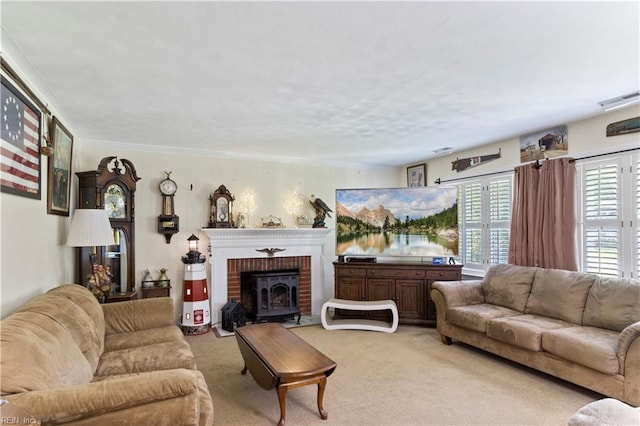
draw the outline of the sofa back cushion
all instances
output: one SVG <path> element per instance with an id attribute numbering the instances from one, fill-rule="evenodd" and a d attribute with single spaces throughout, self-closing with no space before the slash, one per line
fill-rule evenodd
<path id="1" fill-rule="evenodd" d="M 541 269 L 536 272 L 526 308 L 526 313 L 545 316 L 563 320 L 576 324 L 581 325 L 587 296 L 591 287 L 596 279 L 595 275 L 556 269 Z"/>
<path id="2" fill-rule="evenodd" d="M 589 292 L 585 308 L 583 319 L 583 324 L 585 325 L 604 328 L 617 331 L 621 331 L 628 326 L 636 322 L 640 321 L 640 280 L 598 277 Z"/>
<path id="3" fill-rule="evenodd" d="M 91 366 L 93 372 L 97 368 L 98 362 L 103 351 L 101 349 L 101 339 L 96 329 L 94 322 L 84 310 L 70 299 L 55 293 L 48 293 L 39 296 L 33 299 L 20 309 L 19 312 L 32 312 L 44 315 L 64 326 L 69 332 L 72 338 Z"/>
<path id="4" fill-rule="evenodd" d="M 504 264 L 490 266 L 482 282 L 486 303 L 497 305 L 524 312 L 531 288 L 536 271 L 540 268 Z"/>
<path id="5" fill-rule="evenodd" d="M 89 363 L 75 343 L 67 328 L 47 315 L 34 312 L 17 312 L 0 321 L 0 393 L 4 395 L 28 391 L 53 389 L 88 383 L 93 379 L 93 371 Z"/>
<path id="6" fill-rule="evenodd" d="M 85 311 L 93 323 L 99 339 L 99 350 L 101 354 L 104 350 L 105 326 L 105 321 L 102 306 L 97 300 L 90 290 L 83 286 L 75 284 L 65 284 L 50 290 L 46 293 L 67 298 Z"/>

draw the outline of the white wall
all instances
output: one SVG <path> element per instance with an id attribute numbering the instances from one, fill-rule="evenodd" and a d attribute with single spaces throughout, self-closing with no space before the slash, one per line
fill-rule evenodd
<path id="1" fill-rule="evenodd" d="M 304 214 L 313 218 L 315 213 L 308 201 L 311 193 L 322 199 L 332 208 L 335 201 L 335 189 L 343 188 L 404 186 L 407 182 L 400 180 L 399 168 L 340 168 L 314 165 L 251 161 L 150 151 L 114 150 L 104 146 L 84 145 L 79 154 L 80 161 L 78 171 L 95 170 L 102 157 L 113 155 L 130 160 L 141 178 L 137 183 L 135 198 L 136 230 L 136 281 L 138 289 L 145 269 L 149 269 L 155 279 L 159 275 L 159 268 L 166 268 L 172 285 L 171 294 L 176 304 L 176 313 L 181 311 L 183 271 L 181 256 L 187 253 L 187 238 L 193 233 L 200 239 L 199 248 L 202 253 L 207 254 L 208 239 L 201 229 L 207 225 L 209 208 L 209 195 L 222 184 L 236 197 L 234 212 L 238 211 L 240 194 L 249 190 L 255 192 L 256 212 L 250 217 L 251 225 L 258 226 L 261 218 L 271 215 L 281 218 L 285 226 L 294 226 L 293 218 L 283 207 L 285 194 L 295 191 L 303 198 Z M 180 232 L 172 237 L 170 244 L 166 243 L 164 236 L 157 232 L 157 217 L 161 212 L 161 196 L 157 186 L 165 176 L 164 171 L 172 171 L 171 177 L 179 186 L 174 199 L 176 215 L 180 217 Z M 335 252 L 335 234 L 329 233 L 324 255 L 331 260 Z M 325 221 L 328 228 L 335 229 L 334 215 Z M 73 183 L 77 188 L 77 177 Z"/>
<path id="2" fill-rule="evenodd" d="M 520 164 L 520 140 L 519 135 L 512 138 L 488 144 L 474 149 L 458 152 L 427 161 L 427 182 L 429 186 L 433 186 L 435 180 L 439 178 L 443 180 L 470 177 L 492 172 L 512 170 Z M 557 123 L 557 125 L 567 124 L 569 156 L 576 158 L 594 154 L 598 154 L 631 148 L 640 148 L 640 133 L 632 133 L 610 137 L 606 137 L 606 128 L 608 124 L 630 118 L 640 116 L 640 106 L 637 105 L 617 110 L 587 119 L 571 123 Z M 461 172 L 451 171 L 451 164 L 458 158 L 466 158 L 497 153 L 501 147 L 501 158 L 489 162 Z"/>

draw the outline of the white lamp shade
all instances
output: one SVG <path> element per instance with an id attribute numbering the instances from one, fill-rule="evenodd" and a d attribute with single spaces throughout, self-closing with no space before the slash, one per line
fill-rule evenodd
<path id="1" fill-rule="evenodd" d="M 66 245 L 76 247 L 100 246 L 111 245 L 115 244 L 113 232 L 109 219 L 105 210 L 101 209 L 76 209 L 72 219 Z"/>

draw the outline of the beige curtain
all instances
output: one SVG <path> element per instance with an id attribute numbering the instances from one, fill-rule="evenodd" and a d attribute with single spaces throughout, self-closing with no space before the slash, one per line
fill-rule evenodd
<path id="1" fill-rule="evenodd" d="M 510 235 L 509 256 L 509 263 L 517 265 L 562 269 L 576 271 L 577 267 L 575 198 L 575 181 L 576 177 L 575 160 L 568 158 L 545 160 L 538 169 L 533 163 L 520 166 L 515 169 L 513 206 Z"/>

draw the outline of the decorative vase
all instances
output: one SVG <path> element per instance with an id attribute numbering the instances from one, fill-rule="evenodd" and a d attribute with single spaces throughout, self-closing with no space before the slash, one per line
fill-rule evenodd
<path id="1" fill-rule="evenodd" d="M 160 275 L 158 279 L 158 283 L 157 283 L 159 287 L 167 287 L 169 284 L 169 279 L 167 275 L 166 276 L 167 269 L 161 267 L 160 271 Z"/>

